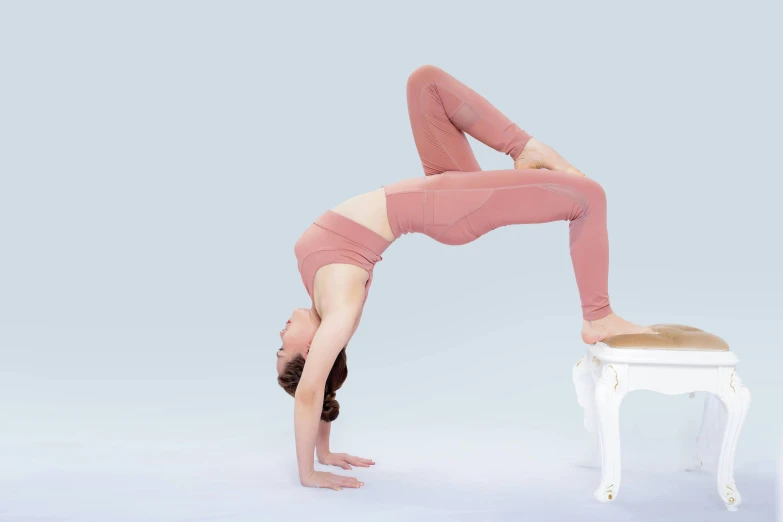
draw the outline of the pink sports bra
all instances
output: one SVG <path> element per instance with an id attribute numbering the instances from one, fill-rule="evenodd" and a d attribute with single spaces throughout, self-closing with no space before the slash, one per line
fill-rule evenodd
<path id="1" fill-rule="evenodd" d="M 374 265 L 382 259 L 381 255 L 391 243 L 386 239 L 363 225 L 331 210 L 328 210 L 313 222 L 296 242 L 294 250 L 302 280 L 314 307 L 314 280 L 317 270 L 325 265 L 337 263 L 353 264 L 364 269 L 370 274 L 365 287 L 365 295 L 363 303 L 366 302 L 373 276 Z"/>

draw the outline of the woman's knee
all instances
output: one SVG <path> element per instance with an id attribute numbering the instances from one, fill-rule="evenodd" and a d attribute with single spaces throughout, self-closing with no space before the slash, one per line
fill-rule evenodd
<path id="1" fill-rule="evenodd" d="M 602 185 L 597 181 L 591 178 L 585 177 L 580 179 L 581 183 L 580 190 L 584 195 L 591 205 L 606 205 L 606 194 Z"/>
<path id="2" fill-rule="evenodd" d="M 601 184 L 591 178 L 572 175 L 569 175 L 568 181 L 564 183 L 567 186 L 572 198 L 574 199 L 581 210 L 580 215 L 589 213 L 591 208 L 606 208 L 606 194 Z"/>
<path id="3" fill-rule="evenodd" d="M 425 64 L 415 69 L 408 77 L 408 86 L 415 85 L 423 85 L 434 81 L 443 71 L 436 66 L 429 64 Z"/>
<path id="4" fill-rule="evenodd" d="M 606 208 L 606 192 L 600 183 L 593 179 L 585 177 L 581 179 L 584 181 L 581 188 L 582 193 L 586 199 L 588 208 Z"/>

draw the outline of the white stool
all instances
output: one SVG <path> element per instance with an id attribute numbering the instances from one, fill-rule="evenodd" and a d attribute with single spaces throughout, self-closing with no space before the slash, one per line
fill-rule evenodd
<path id="1" fill-rule="evenodd" d="M 643 389 L 672 395 L 704 391 L 710 393 L 706 401 L 700 433 L 697 439 L 696 468 L 710 456 L 710 450 L 718 447 L 715 434 L 720 438 L 717 477 L 718 494 L 728 509 L 734 511 L 743 500 L 734 483 L 734 461 L 738 439 L 750 401 L 750 392 L 741 382 L 736 370 L 738 360 L 723 339 L 694 327 L 672 324 L 651 325 L 659 334 L 632 334 L 612 336 L 587 347 L 586 353 L 572 369 L 579 403 L 584 407 L 584 423 L 589 432 L 598 434 L 600 442 L 602 479 L 593 496 L 603 502 L 615 499 L 620 488 L 621 472 L 619 414 L 620 403 L 628 392 Z"/>

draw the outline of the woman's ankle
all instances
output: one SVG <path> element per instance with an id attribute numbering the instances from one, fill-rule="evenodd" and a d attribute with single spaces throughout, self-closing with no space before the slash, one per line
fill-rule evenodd
<path id="1" fill-rule="evenodd" d="M 597 318 L 589 319 L 585 318 L 584 321 L 589 325 L 594 325 L 598 326 L 619 319 L 619 318 L 614 312 L 610 310 L 608 314 L 601 316 Z"/>

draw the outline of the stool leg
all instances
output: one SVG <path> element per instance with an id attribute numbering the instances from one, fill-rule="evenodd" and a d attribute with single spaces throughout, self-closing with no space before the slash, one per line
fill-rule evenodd
<path id="1" fill-rule="evenodd" d="M 751 396 L 748 388 L 744 386 L 738 376 L 735 368 L 720 368 L 717 398 L 726 406 L 726 419 L 718 464 L 717 477 L 718 492 L 723 502 L 730 511 L 735 511 L 742 501 L 742 497 L 736 487 L 734 480 L 734 465 L 736 449 L 741 429 L 751 401 Z"/>
<path id="2" fill-rule="evenodd" d="M 705 399 L 703 413 L 701 428 L 696 439 L 696 449 L 693 457 L 693 461 L 687 469 L 689 472 L 697 469 L 702 469 L 714 471 L 716 458 L 722 441 L 726 419 L 725 408 L 719 399 L 713 394 L 709 393 Z"/>
<path id="3" fill-rule="evenodd" d="M 585 450 L 582 464 L 587 467 L 596 468 L 600 466 L 600 445 L 598 437 L 598 424 L 594 398 L 595 382 L 595 367 L 588 347 L 586 355 L 581 358 L 572 369 L 572 375 L 575 386 L 577 398 L 584 411 L 584 425 L 588 432 L 588 439 Z"/>
<path id="4" fill-rule="evenodd" d="M 599 427 L 602 462 L 602 478 L 599 486 L 594 492 L 594 496 L 601 502 L 614 500 L 619 492 L 621 475 L 621 464 L 619 418 L 619 411 L 621 403 L 628 390 L 627 377 L 627 366 L 622 364 L 613 364 L 609 365 L 602 363 L 604 367 L 600 371 L 600 376 L 596 382 L 594 394 Z"/>

